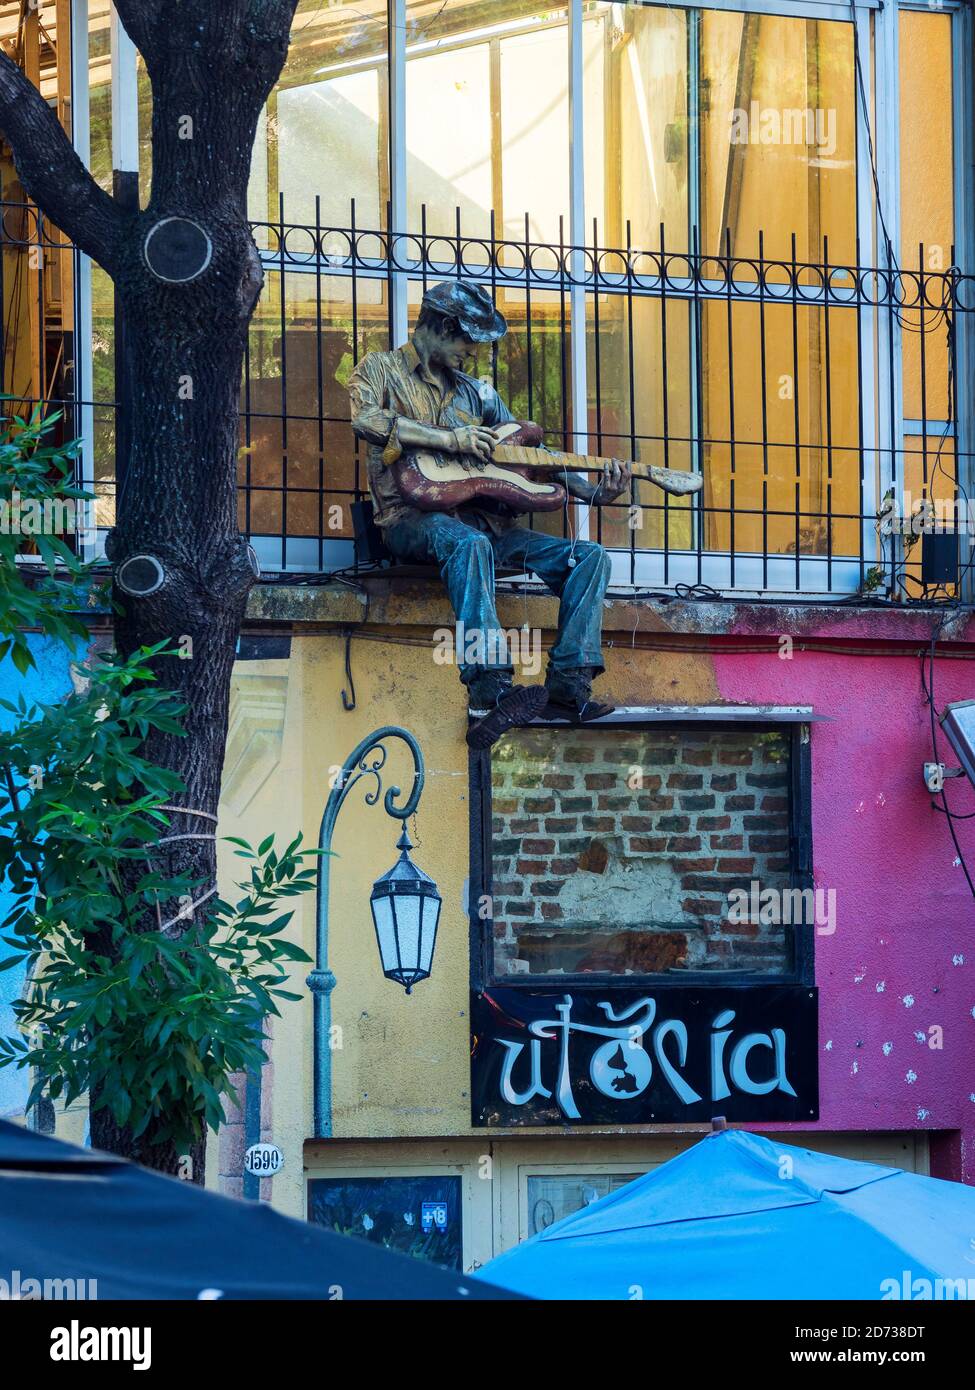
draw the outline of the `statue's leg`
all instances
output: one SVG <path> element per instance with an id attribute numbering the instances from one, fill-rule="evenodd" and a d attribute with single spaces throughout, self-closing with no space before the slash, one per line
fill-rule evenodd
<path id="1" fill-rule="evenodd" d="M 602 604 L 609 581 L 611 565 L 609 555 L 602 546 L 594 542 L 554 537 L 518 527 L 504 533 L 495 540 L 495 552 L 498 563 L 531 571 L 561 600 L 557 638 L 549 656 L 550 668 L 557 670 L 570 670 L 584 666 L 594 668 L 597 673 L 604 669 L 601 647 L 602 635 Z"/>
<path id="2" fill-rule="evenodd" d="M 438 563 L 457 621 L 453 649 L 462 680 L 468 689 L 469 712 L 474 721 L 467 738 L 473 747 L 487 748 L 508 728 L 530 722 L 543 710 L 547 698 L 543 687 L 516 687 L 512 681 L 512 665 L 504 631 L 496 613 L 494 590 L 494 553 L 490 536 L 456 518 L 437 513 L 423 513 L 387 528 L 386 541 L 394 555 L 409 561 Z"/>
<path id="3" fill-rule="evenodd" d="M 495 552 L 498 563 L 522 567 L 536 574 L 560 600 L 559 621 L 556 640 L 550 652 L 546 682 L 554 712 L 564 712 L 587 720 L 611 713 L 611 706 L 591 701 L 591 680 L 605 669 L 602 654 L 602 610 L 611 570 L 610 557 L 604 548 L 595 542 L 564 539 L 516 527 L 496 539 Z"/>
<path id="4" fill-rule="evenodd" d="M 494 595 L 494 554 L 489 536 L 454 517 L 439 513 L 417 513 L 415 517 L 396 523 L 387 530 L 387 543 L 396 557 L 413 562 L 438 564 L 458 625 L 455 632 L 456 656 L 462 681 L 468 686 L 486 671 L 506 673 L 510 681 L 512 667 L 503 630 L 497 617 Z"/>

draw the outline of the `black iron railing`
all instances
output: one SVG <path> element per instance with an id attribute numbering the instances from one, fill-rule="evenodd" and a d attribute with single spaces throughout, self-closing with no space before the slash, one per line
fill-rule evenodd
<path id="1" fill-rule="evenodd" d="M 953 266 L 932 271 L 926 248 L 918 247 L 913 268 L 835 262 L 827 240 L 815 264 L 790 255 L 769 257 L 762 237 L 751 255 L 734 254 L 730 234 L 721 248 L 672 249 L 661 236 L 656 249 L 602 246 L 595 226 L 588 247 L 531 240 L 496 235 L 493 218 L 480 236 L 465 235 L 457 215 L 451 235 L 422 224 L 409 234 L 358 227 L 353 203 L 347 228 L 273 221 L 254 224 L 267 279 L 251 330 L 242 394 L 240 521 L 268 571 L 318 573 L 361 566 L 354 549 L 351 505 L 366 495 L 365 458 L 351 431 L 346 385 L 351 368 L 368 351 L 388 348 L 414 319 L 425 284 L 462 275 L 487 286 L 510 323 L 502 342 L 479 351 L 469 370 L 492 380 L 517 415 L 539 422 L 551 447 L 700 471 L 705 487 L 692 499 L 672 498 L 643 482 L 617 504 L 591 511 L 581 506 L 534 523 L 587 533 L 615 551 L 614 582 L 649 588 L 707 585 L 720 591 L 841 596 L 866 589 L 922 597 L 917 549 L 905 548 L 898 519 L 921 508 L 938 523 L 967 527 L 970 448 L 959 403 L 975 282 Z M 113 325 L 110 286 L 96 268 L 92 302 L 94 391 L 63 391 L 73 429 L 86 424 L 86 469 L 102 499 L 101 519 L 110 524 L 114 473 Z M 24 265 L 32 250 L 62 250 L 34 209 L 6 204 L 3 221 L 3 275 L 18 275 L 42 303 L 50 267 Z M 15 387 L 11 354 L 24 340 L 5 293 L 4 369 Z M 78 265 L 73 288 L 83 324 L 87 280 Z M 44 309 L 45 361 L 59 331 Z M 62 332 L 64 363 L 74 357 L 71 334 Z"/>

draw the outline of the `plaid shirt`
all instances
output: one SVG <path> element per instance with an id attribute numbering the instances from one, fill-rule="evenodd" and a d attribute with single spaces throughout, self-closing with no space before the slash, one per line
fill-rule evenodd
<path id="1" fill-rule="evenodd" d="M 352 424 L 355 434 L 368 443 L 368 479 L 375 507 L 375 522 L 382 528 L 424 513 L 404 504 L 390 467 L 405 452 L 398 435 L 399 420 L 405 418 L 422 424 L 449 429 L 481 424 L 491 428 L 515 419 L 492 386 L 463 373 L 454 373 L 451 385 L 446 388 L 425 370 L 412 342 L 393 351 L 369 353 L 354 370 L 348 382 L 352 405 Z M 508 529 L 516 520 L 514 512 L 506 515 L 467 505 L 456 513 L 464 520 L 496 533 Z"/>

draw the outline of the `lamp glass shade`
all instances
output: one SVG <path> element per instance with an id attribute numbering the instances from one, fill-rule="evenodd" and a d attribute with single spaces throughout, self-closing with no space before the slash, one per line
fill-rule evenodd
<path id="1" fill-rule="evenodd" d="M 402 984 L 409 994 L 414 984 L 430 976 L 442 901 L 434 881 L 413 863 L 407 851 L 412 847 L 404 829 L 399 842 L 400 856 L 393 868 L 374 883 L 370 902 L 384 976 Z"/>

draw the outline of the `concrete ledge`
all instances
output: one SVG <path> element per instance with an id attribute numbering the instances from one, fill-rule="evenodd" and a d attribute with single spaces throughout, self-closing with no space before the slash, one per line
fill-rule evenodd
<path id="1" fill-rule="evenodd" d="M 975 643 L 975 617 L 971 608 L 930 605 L 912 607 L 882 604 L 648 598 L 618 595 L 605 601 L 604 631 L 611 634 L 738 639 L 751 638 L 773 641 L 783 634 L 802 639 L 928 644 L 940 621 L 940 642 Z M 257 584 L 250 594 L 246 618 L 248 625 L 339 627 L 370 625 L 426 629 L 453 626 L 453 614 L 439 579 L 370 577 L 362 579 L 362 590 L 343 584 Z M 558 602 L 542 592 L 514 593 L 501 587 L 498 597 L 498 614 L 505 627 L 529 626 L 551 631 L 557 624 Z"/>

